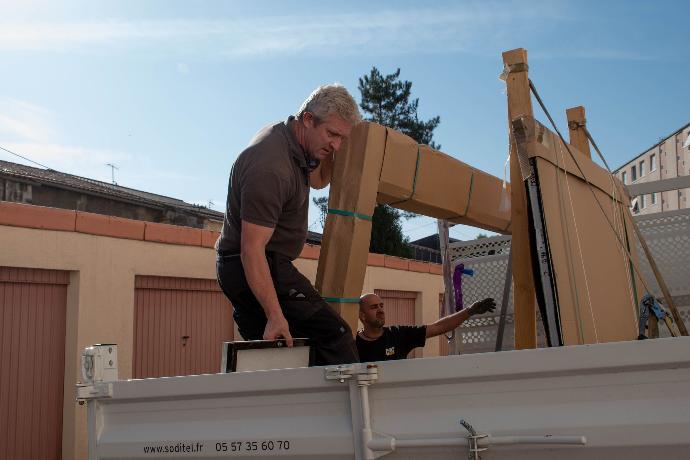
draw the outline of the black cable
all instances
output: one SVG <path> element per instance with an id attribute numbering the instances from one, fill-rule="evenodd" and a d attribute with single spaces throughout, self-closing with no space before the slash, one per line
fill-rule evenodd
<path id="1" fill-rule="evenodd" d="M 47 166 L 30 159 L 26 157 L 11 151 L 1 146 L 0 145 L 0 149 L 18 157 L 35 164 L 47 169 L 49 171 L 54 171 L 53 169 Z"/>

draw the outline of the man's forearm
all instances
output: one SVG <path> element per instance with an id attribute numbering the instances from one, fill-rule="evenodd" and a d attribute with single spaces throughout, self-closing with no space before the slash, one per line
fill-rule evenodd
<path id="1" fill-rule="evenodd" d="M 468 307 L 458 312 L 454 313 L 439 320 L 435 323 L 439 326 L 440 333 L 445 333 L 455 329 L 458 327 L 466 320 L 470 317 L 470 312 Z"/>
<path id="2" fill-rule="evenodd" d="M 426 337 L 429 338 L 449 331 L 457 328 L 461 324 L 473 315 L 486 313 L 494 311 L 496 306 L 494 298 L 485 298 L 460 311 L 443 318 L 432 324 L 427 326 L 427 330 Z"/>
<path id="3" fill-rule="evenodd" d="M 252 292 L 261 305 L 267 317 L 278 313 L 283 314 L 280 306 L 270 273 L 270 271 L 264 251 L 242 251 L 241 257 L 242 263 L 247 281 Z"/>

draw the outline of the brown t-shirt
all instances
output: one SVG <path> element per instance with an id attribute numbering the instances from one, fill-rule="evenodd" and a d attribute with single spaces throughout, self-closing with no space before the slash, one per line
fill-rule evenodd
<path id="1" fill-rule="evenodd" d="M 248 146 L 237 158 L 230 174 L 226 211 L 221 235 L 216 244 L 216 249 L 223 254 L 240 254 L 241 220 L 266 227 L 274 228 L 274 232 L 265 249 L 282 254 L 293 260 L 299 256 L 306 240 L 308 223 L 309 191 L 307 157 L 287 123 L 295 118 L 290 117 L 287 121 L 265 127 L 256 134 Z"/>

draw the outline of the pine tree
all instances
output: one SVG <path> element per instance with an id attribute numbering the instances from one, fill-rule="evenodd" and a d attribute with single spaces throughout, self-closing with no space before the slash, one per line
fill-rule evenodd
<path id="1" fill-rule="evenodd" d="M 426 144 L 437 150 L 442 147 L 433 142 L 433 132 L 440 122 L 439 115 L 426 121 L 419 120 L 417 113 L 419 98 L 410 101 L 412 82 L 400 80 L 400 68 L 393 73 L 383 76 L 377 68 L 373 67 L 369 74 L 359 79 L 359 88 L 361 95 L 361 101 L 360 105 L 366 120 L 378 123 L 395 129 L 411 137 L 420 144 Z M 403 235 L 402 230 L 401 218 L 408 218 L 415 215 L 407 212 L 397 210 L 387 205 L 377 205 L 373 216 L 370 252 L 406 257 L 410 257 L 412 252 L 408 245 L 409 239 Z"/>
<path id="2" fill-rule="evenodd" d="M 319 209 L 320 213 L 319 219 L 322 229 L 324 229 L 327 215 L 328 200 L 328 196 L 323 196 L 319 197 L 312 197 L 313 202 L 315 206 Z"/>

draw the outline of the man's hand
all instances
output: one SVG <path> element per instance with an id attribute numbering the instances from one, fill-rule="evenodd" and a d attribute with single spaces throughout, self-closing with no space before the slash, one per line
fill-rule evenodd
<path id="1" fill-rule="evenodd" d="M 264 227 L 242 220 L 241 259 L 247 281 L 254 295 L 259 302 L 267 318 L 267 323 L 262 337 L 266 340 L 274 340 L 281 337 L 285 339 L 289 347 L 293 342 L 288 323 L 283 314 L 277 296 L 266 257 L 265 248 L 273 232 L 273 228 Z"/>
<path id="2" fill-rule="evenodd" d="M 288 347 L 293 347 L 293 339 L 290 332 L 288 323 L 281 311 L 268 316 L 263 338 L 265 340 L 274 340 L 280 338 L 285 339 Z"/>
<path id="3" fill-rule="evenodd" d="M 472 316 L 494 311 L 496 307 L 496 301 L 492 298 L 486 298 L 476 302 L 472 304 L 469 308 L 469 316 Z"/>

